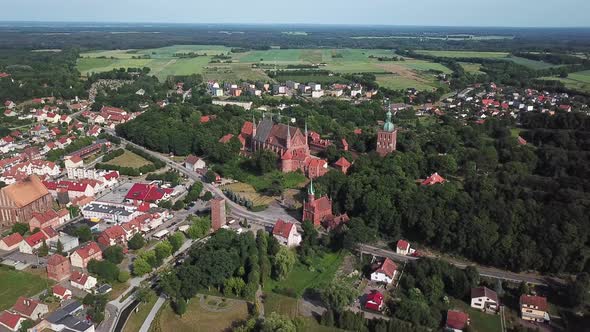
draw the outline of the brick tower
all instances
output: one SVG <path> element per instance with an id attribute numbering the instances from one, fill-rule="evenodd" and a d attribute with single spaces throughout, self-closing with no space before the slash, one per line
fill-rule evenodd
<path id="1" fill-rule="evenodd" d="M 220 229 L 226 222 L 225 199 L 220 197 L 217 197 L 211 200 L 211 215 L 212 227 L 214 231 Z"/>
<path id="2" fill-rule="evenodd" d="M 386 120 L 382 130 L 379 130 L 377 136 L 377 146 L 376 150 L 379 155 L 383 157 L 392 152 L 396 151 L 397 135 L 397 130 L 391 120 L 392 116 L 391 110 L 389 109 L 386 115 Z"/>

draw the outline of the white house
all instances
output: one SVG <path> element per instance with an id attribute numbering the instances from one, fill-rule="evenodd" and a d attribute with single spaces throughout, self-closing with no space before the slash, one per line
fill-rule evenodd
<path id="1" fill-rule="evenodd" d="M 23 316 L 32 320 L 36 320 L 40 318 L 48 313 L 48 306 L 36 300 L 29 298 L 24 297 L 20 296 L 13 307 L 13 310 Z"/>
<path id="2" fill-rule="evenodd" d="M 21 327 L 21 324 L 27 319 L 17 313 L 4 310 L 0 315 L 0 325 L 5 327 L 6 328 L 11 331 L 19 331 Z"/>
<path id="3" fill-rule="evenodd" d="M 74 271 L 71 276 L 70 278 L 71 284 L 72 286 L 77 288 L 88 292 L 89 291 L 96 286 L 97 282 L 97 279 L 93 277 L 77 271 Z"/>
<path id="4" fill-rule="evenodd" d="M 46 240 L 45 236 L 42 232 L 38 232 L 36 233 L 31 235 L 24 239 L 24 241 L 21 241 L 19 245 L 19 251 L 23 253 L 29 254 L 33 254 L 34 251 L 42 246 L 44 241 Z"/>
<path id="5" fill-rule="evenodd" d="M 280 219 L 275 223 L 273 230 L 273 237 L 277 239 L 280 244 L 290 247 L 298 246 L 302 240 L 301 236 L 298 232 L 295 224 L 284 221 Z"/>
<path id="6" fill-rule="evenodd" d="M 70 299 L 72 296 L 72 291 L 68 289 L 58 284 L 52 287 L 52 295 L 58 298 L 63 301 L 64 300 Z"/>
<path id="7" fill-rule="evenodd" d="M 410 252 L 410 245 L 407 241 L 400 239 L 397 243 L 396 249 L 396 253 L 399 254 L 404 255 L 408 255 Z"/>
<path id="8" fill-rule="evenodd" d="M 324 91 L 322 90 L 313 90 L 312 92 L 312 96 L 310 97 L 315 98 L 320 98 L 324 96 Z"/>
<path id="9" fill-rule="evenodd" d="M 471 288 L 471 307 L 477 309 L 488 312 L 497 312 L 499 309 L 499 303 L 497 293 L 491 290 L 486 287 Z"/>
<path id="10" fill-rule="evenodd" d="M 199 169 L 204 169 L 206 168 L 206 164 L 202 159 L 198 157 L 193 155 L 190 155 L 186 158 L 185 163 L 185 167 L 191 170 L 191 171 L 195 171 Z"/>
<path id="11" fill-rule="evenodd" d="M 20 243 L 23 242 L 23 237 L 18 233 L 14 233 L 12 234 L 7 236 L 1 239 L 0 240 L 0 250 L 7 251 L 11 251 L 16 249 L 19 248 Z"/>
<path id="12" fill-rule="evenodd" d="M 372 272 L 371 277 L 371 281 L 380 282 L 388 284 L 393 281 L 397 273 L 397 266 L 391 259 L 387 258 Z"/>

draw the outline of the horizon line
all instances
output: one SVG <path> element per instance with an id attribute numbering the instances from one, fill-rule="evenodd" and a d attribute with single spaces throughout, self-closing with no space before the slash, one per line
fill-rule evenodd
<path id="1" fill-rule="evenodd" d="M 127 25 L 217 25 L 221 26 L 225 25 L 264 26 L 299 26 L 303 27 L 307 26 L 340 27 L 413 27 L 418 28 L 422 27 L 427 28 L 491 28 L 514 29 L 590 29 L 590 25 L 586 26 L 579 26 L 575 25 L 569 26 L 525 26 L 479 25 L 432 25 L 410 24 L 406 24 L 398 25 L 392 24 L 344 23 L 301 23 L 285 22 L 281 23 L 259 22 L 238 22 L 234 23 L 224 22 L 161 22 L 139 21 L 98 21 L 50 20 L 4 20 L 0 19 L 0 25 L 4 25 L 12 23 L 25 24 L 25 23 L 44 24 L 68 24 L 91 25 L 97 24 L 110 25 L 108 24 Z"/>

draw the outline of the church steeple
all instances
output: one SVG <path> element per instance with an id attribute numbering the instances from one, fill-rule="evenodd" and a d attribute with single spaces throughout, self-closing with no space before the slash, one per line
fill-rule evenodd
<path id="1" fill-rule="evenodd" d="M 313 203 L 315 199 L 315 192 L 313 186 L 313 179 L 312 179 L 308 188 L 308 201 L 311 203 Z"/>
<path id="2" fill-rule="evenodd" d="M 392 121 L 391 104 L 389 100 L 388 99 L 388 104 L 387 108 L 388 110 L 386 114 L 386 118 L 385 123 L 383 129 L 386 132 L 393 132 L 395 129 L 395 127 Z"/>
<path id="3" fill-rule="evenodd" d="M 291 141 L 290 126 L 288 121 L 287 124 L 287 133 L 286 144 L 286 148 L 289 149 L 291 145 Z"/>
<path id="4" fill-rule="evenodd" d="M 305 120 L 305 128 L 304 132 L 305 136 L 305 144 L 308 145 L 308 134 L 307 123 Z"/>

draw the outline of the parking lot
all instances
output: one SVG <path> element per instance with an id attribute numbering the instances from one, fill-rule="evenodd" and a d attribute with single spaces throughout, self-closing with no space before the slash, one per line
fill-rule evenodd
<path id="1" fill-rule="evenodd" d="M 2 264 L 6 265 L 13 266 L 18 270 L 22 270 L 30 266 L 36 266 L 40 268 L 46 265 L 47 257 L 38 257 L 34 255 L 22 253 L 18 251 L 14 251 L 6 256 L 3 261 Z"/>
<path id="2" fill-rule="evenodd" d="M 129 190 L 130 190 L 134 183 L 135 182 L 125 182 L 115 187 L 110 191 L 104 195 L 99 197 L 98 198 L 97 200 L 110 202 L 117 203 L 121 203 L 125 200 L 125 196 Z"/>

